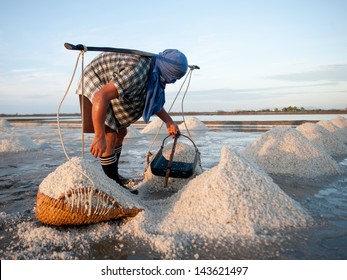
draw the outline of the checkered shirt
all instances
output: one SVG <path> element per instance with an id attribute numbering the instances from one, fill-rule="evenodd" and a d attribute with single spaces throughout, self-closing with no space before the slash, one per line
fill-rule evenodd
<path id="1" fill-rule="evenodd" d="M 129 54 L 110 52 L 104 52 L 97 56 L 84 70 L 84 95 L 93 103 L 94 94 L 104 86 L 111 81 L 113 82 L 118 91 L 119 98 L 112 99 L 106 115 L 105 125 L 116 131 L 120 128 L 128 126 L 138 120 L 142 115 L 144 108 L 146 97 L 147 84 L 151 58 Z M 82 78 L 77 88 L 77 94 L 82 95 Z"/>

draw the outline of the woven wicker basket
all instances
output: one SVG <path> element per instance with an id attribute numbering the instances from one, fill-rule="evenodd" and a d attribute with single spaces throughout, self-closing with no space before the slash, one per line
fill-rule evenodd
<path id="1" fill-rule="evenodd" d="M 89 188 L 74 189 L 62 195 L 58 199 L 52 198 L 39 191 L 37 195 L 35 214 L 37 219 L 46 224 L 58 226 L 63 225 L 79 225 L 96 223 L 108 220 L 136 216 L 142 209 L 133 208 L 129 209 L 124 208 L 111 197 L 100 190 Z"/>

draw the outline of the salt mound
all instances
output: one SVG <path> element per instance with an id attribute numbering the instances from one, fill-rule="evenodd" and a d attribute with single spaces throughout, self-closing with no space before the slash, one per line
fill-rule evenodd
<path id="1" fill-rule="evenodd" d="M 337 130 L 338 128 L 337 126 L 330 121 L 328 120 L 321 120 L 323 121 L 319 121 L 317 124 L 322 126 L 328 130 L 328 131 L 333 132 Z"/>
<path id="2" fill-rule="evenodd" d="M 125 138 L 137 138 L 142 136 L 142 135 L 135 127 L 131 126 L 130 125 L 127 129 L 127 134 Z"/>
<path id="3" fill-rule="evenodd" d="M 11 131 L 13 128 L 13 127 L 6 119 L 2 119 L 1 117 L 0 122 L 0 132 L 3 133 L 11 133 Z"/>
<path id="4" fill-rule="evenodd" d="M 27 136 L 23 135 L 7 134 L 1 136 L 0 143 L 0 152 L 19 152 L 37 150 L 39 147 L 32 139 Z"/>
<path id="5" fill-rule="evenodd" d="M 208 130 L 208 127 L 202 122 L 197 118 L 192 116 L 187 118 L 186 119 L 184 124 L 184 122 L 179 125 L 179 129 L 182 130 L 186 130 L 186 125 L 188 129 L 189 130 L 196 131 L 194 130 L 200 131 L 204 131 Z"/>
<path id="6" fill-rule="evenodd" d="M 8 121 L 4 119 L 0 119 L 0 153 L 5 152 L 19 152 L 37 150 L 39 147 L 39 145 L 35 143 L 32 139 L 25 135 L 19 135 L 12 130 L 12 126 Z"/>
<path id="7" fill-rule="evenodd" d="M 158 133 L 159 128 L 160 130 L 159 134 L 168 134 L 168 132 L 165 124 L 160 118 L 156 118 L 148 124 L 141 132 L 143 134 L 154 134 Z M 161 126 L 161 130 L 160 128 Z"/>
<path id="8" fill-rule="evenodd" d="M 145 187 L 150 192 L 166 191 L 164 192 L 173 191 L 178 191 L 192 179 L 190 178 L 185 179 L 183 178 L 169 178 L 166 188 L 164 183 L 165 177 L 157 176 L 152 173 L 149 165 L 144 174 L 144 179 L 140 185 L 141 188 Z M 178 142 L 176 145 L 173 161 L 181 162 L 190 163 L 194 162 L 196 152 L 194 147 L 183 142 Z M 162 155 L 165 159 L 169 160 L 172 149 L 173 143 L 169 143 L 163 147 Z M 193 177 L 202 172 L 201 168 L 198 163 L 192 177 Z"/>
<path id="9" fill-rule="evenodd" d="M 305 226 L 309 217 L 301 207 L 281 190 L 263 171 L 243 157 L 228 148 L 223 148 L 221 152 L 221 161 L 217 166 L 205 172 L 187 184 L 183 190 L 175 196 L 172 209 L 159 226 L 161 230 L 170 233 L 181 232 L 192 233 L 212 238 L 217 238 L 221 236 L 229 237 L 234 234 L 243 236 L 253 235 L 264 230 L 277 229 L 294 226 Z"/>
<path id="10" fill-rule="evenodd" d="M 188 163 L 190 163 L 194 162 L 194 160 L 196 152 L 194 147 L 190 145 L 188 145 L 183 142 L 178 142 L 176 145 L 174 154 L 173 161 Z M 166 160 L 169 160 L 172 151 L 173 143 L 168 143 L 170 144 L 165 145 L 163 149 L 162 154 Z"/>
<path id="11" fill-rule="evenodd" d="M 221 160 L 219 164 L 190 181 L 182 190 L 169 198 L 155 201 L 147 201 L 148 209 L 122 227 L 121 232 L 128 233 L 148 241 L 156 249 L 166 253 L 170 250 L 175 250 L 180 246 L 174 243 L 189 244 L 193 238 L 198 238 L 206 241 L 221 240 L 233 240 L 242 237 L 254 238 L 265 233 L 270 230 L 280 230 L 289 227 L 305 227 L 313 220 L 301 206 L 282 191 L 264 171 L 238 153 L 227 148 L 223 148 L 221 152 Z"/>
<path id="12" fill-rule="evenodd" d="M 323 150 L 327 151 L 330 155 L 334 156 L 347 155 L 347 146 L 338 138 L 322 126 L 312 123 L 305 123 L 297 127 L 298 130 L 311 141 L 322 148 Z"/>
<path id="13" fill-rule="evenodd" d="M 0 128 L 11 128 L 12 126 L 6 119 L 2 119 L 1 117 L 0 122 Z"/>
<path id="14" fill-rule="evenodd" d="M 319 176 L 340 174 L 341 170 L 337 162 L 326 152 L 319 147 L 313 144 L 301 133 L 297 129 L 284 127 L 276 127 L 265 133 L 259 138 L 245 148 L 244 154 L 264 169 L 267 173 L 274 174 L 290 175 L 309 178 L 313 178 Z"/>
<path id="15" fill-rule="evenodd" d="M 334 125 L 340 128 L 347 128 L 347 119 L 342 116 L 337 116 L 330 120 Z"/>
<path id="16" fill-rule="evenodd" d="M 344 128 L 340 128 L 337 126 L 331 121 L 323 120 L 324 121 L 319 121 L 317 124 L 322 126 L 332 133 L 344 143 L 347 143 L 347 133 Z"/>
<path id="17" fill-rule="evenodd" d="M 52 198 L 57 199 L 61 197 L 61 195 L 75 189 L 85 189 L 93 186 L 92 182 L 85 176 L 82 172 L 92 179 L 97 189 L 109 195 L 125 208 L 139 207 L 138 202 L 130 195 L 128 191 L 121 187 L 113 180 L 107 177 L 102 170 L 99 164 L 75 157 L 69 161 L 60 166 L 46 177 L 39 186 L 39 192 L 40 192 Z"/>

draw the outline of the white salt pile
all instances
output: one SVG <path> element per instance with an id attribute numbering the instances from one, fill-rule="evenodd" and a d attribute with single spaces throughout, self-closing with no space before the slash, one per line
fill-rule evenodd
<path id="1" fill-rule="evenodd" d="M 334 118 L 330 120 L 334 125 L 340 128 L 347 128 L 347 119 L 342 116 L 338 116 L 334 117 Z"/>
<path id="2" fill-rule="evenodd" d="M 186 125 L 188 129 L 188 130 L 195 131 L 207 131 L 208 129 L 208 127 L 201 121 L 198 118 L 191 116 L 185 119 L 185 123 L 183 122 L 179 125 L 179 129 L 182 131 L 186 130 Z"/>
<path id="3" fill-rule="evenodd" d="M 194 178 L 177 193 L 169 198 L 155 201 L 151 200 L 147 202 L 146 210 L 121 227 L 121 232 L 143 239 L 149 243 L 154 249 L 166 254 L 173 253 L 184 244 L 189 243 L 196 238 L 202 239 L 206 241 L 225 240 L 232 240 L 244 237 L 253 238 L 272 230 L 276 231 L 290 227 L 305 227 L 313 220 L 300 205 L 284 193 L 272 180 L 266 173 L 253 163 L 229 148 L 223 148 L 221 152 L 221 160 L 218 165 Z"/>
<path id="4" fill-rule="evenodd" d="M 159 118 L 157 117 L 146 126 L 141 132 L 143 134 L 157 134 L 158 132 L 158 130 L 160 134 L 168 134 L 167 127 L 166 129 L 166 124 Z M 160 129 L 160 132 L 159 130 Z"/>
<path id="5" fill-rule="evenodd" d="M 131 126 L 130 125 L 127 129 L 127 134 L 125 138 L 127 139 L 130 138 L 137 138 L 142 137 L 142 135 L 135 127 Z"/>
<path id="6" fill-rule="evenodd" d="M 6 119 L 0 118 L 0 128 L 11 128 L 12 126 Z"/>
<path id="7" fill-rule="evenodd" d="M 109 195 L 125 208 L 141 208 L 136 200 L 132 197 L 128 191 L 121 187 L 113 180 L 107 177 L 102 170 L 99 164 L 75 157 L 69 161 L 60 166 L 46 177 L 39 186 L 39 191 L 48 196 L 57 199 L 71 190 L 85 188 L 93 187 L 92 183 L 83 173 L 93 180 L 95 188 Z"/>
<path id="8" fill-rule="evenodd" d="M 13 128 L 13 127 L 6 119 L 0 118 L 0 132 L 3 133 L 11 133 L 11 131 Z"/>
<path id="9" fill-rule="evenodd" d="M 338 138 L 322 126 L 312 123 L 305 123 L 297 127 L 297 128 L 301 133 L 311 141 L 333 156 L 339 156 L 347 154 L 347 146 Z"/>
<path id="10" fill-rule="evenodd" d="M 347 143 L 347 133 L 346 129 L 342 128 L 341 128 L 337 126 L 331 121 L 323 120 L 324 121 L 319 121 L 317 124 L 322 126 L 332 133 L 344 143 Z"/>
<path id="11" fill-rule="evenodd" d="M 161 127 L 159 134 L 168 134 L 167 129 L 165 123 L 163 124 L 162 120 L 160 118 L 156 118 L 151 122 L 143 129 L 141 133 L 148 134 L 154 134 L 158 133 L 159 128 Z M 188 117 L 185 121 L 186 124 L 188 128 L 188 130 L 197 131 L 204 131 L 208 130 L 208 127 L 196 117 Z M 184 123 L 179 124 L 179 129 L 183 131 L 187 129 Z"/>
<path id="12" fill-rule="evenodd" d="M 3 133 L 0 138 L 0 153 L 3 152 L 19 152 L 37 150 L 39 147 L 39 145 L 35 143 L 32 139 L 27 136 L 23 135 L 18 135 L 11 133 Z"/>
<path id="13" fill-rule="evenodd" d="M 0 119 L 0 153 L 3 152 L 19 152 L 37 150 L 39 147 L 39 145 L 35 143 L 32 139 L 25 135 L 19 135 L 13 131 L 13 128 L 11 124 L 5 119 Z"/>
<path id="14" fill-rule="evenodd" d="M 187 143 L 182 142 L 178 142 L 176 145 L 174 153 L 173 161 L 188 163 L 190 163 L 194 162 L 194 160 L 196 153 L 194 146 L 190 145 L 185 144 Z M 164 146 L 162 153 L 165 159 L 169 160 L 172 151 L 173 145 L 173 143 L 168 143 L 168 144 Z"/>
<path id="15" fill-rule="evenodd" d="M 19 220 L 17 233 L 13 233 L 16 241 L 11 243 L 7 248 L 8 250 L 7 258 L 12 259 L 21 260 L 25 259 L 30 260 L 36 259 L 40 260 L 44 259 L 55 260 L 68 260 L 77 259 L 76 252 L 82 255 L 89 256 L 93 246 L 91 240 L 96 243 L 112 236 L 114 236 L 115 227 L 109 223 L 102 223 L 91 225 L 87 227 L 70 227 L 69 230 L 57 230 L 57 228 L 48 226 L 38 226 L 37 223 L 31 222 L 20 222 Z"/>
<path id="16" fill-rule="evenodd" d="M 169 192 L 173 191 L 175 192 L 179 190 L 193 178 L 186 178 L 188 179 L 180 178 L 169 178 L 167 187 L 164 183 L 165 177 L 157 176 L 152 173 L 150 165 L 144 173 L 144 179 L 138 187 L 149 192 L 156 192 L 160 191 Z M 187 144 L 184 142 L 178 142 L 176 145 L 173 161 L 178 162 L 193 163 L 197 152 L 192 144 Z M 171 154 L 173 143 L 169 143 L 164 146 L 162 153 L 163 157 L 167 160 L 169 160 Z M 200 159 L 200 155 L 198 152 L 198 163 L 194 171 L 193 177 L 202 172 L 201 167 L 199 163 Z"/>
<path id="17" fill-rule="evenodd" d="M 268 173 L 272 174 L 291 175 L 300 177 L 311 178 L 319 176 L 340 174 L 341 170 L 338 164 L 328 153 L 312 143 L 300 132 L 297 129 L 284 127 L 276 127 L 265 133 L 259 138 L 247 146 L 244 151 L 245 155 L 256 163 Z"/>

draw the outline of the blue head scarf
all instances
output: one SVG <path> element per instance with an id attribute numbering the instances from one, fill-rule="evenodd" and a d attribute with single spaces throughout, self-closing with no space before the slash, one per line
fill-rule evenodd
<path id="1" fill-rule="evenodd" d="M 173 49 L 169 49 L 164 51 L 153 57 L 151 62 L 150 71 L 148 82 L 146 100 L 145 107 L 143 113 L 143 120 L 147 123 L 152 115 L 158 113 L 163 108 L 165 101 L 165 85 L 168 83 L 173 83 L 177 80 L 184 76 L 187 70 L 188 66 L 187 58 L 184 54 L 177 50 Z"/>

